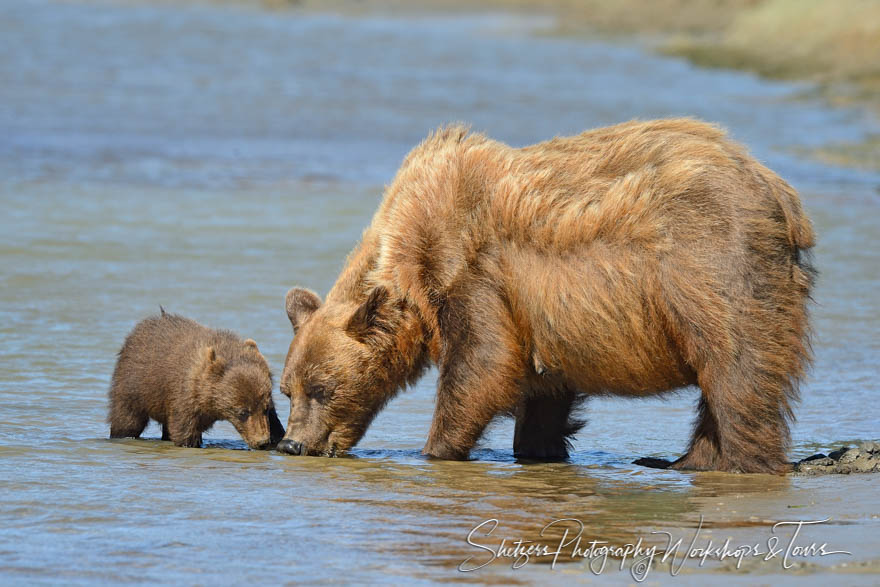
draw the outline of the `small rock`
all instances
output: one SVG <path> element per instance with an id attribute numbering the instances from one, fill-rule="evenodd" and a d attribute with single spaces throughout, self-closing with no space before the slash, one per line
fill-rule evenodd
<path id="1" fill-rule="evenodd" d="M 854 472 L 865 473 L 873 471 L 876 467 L 879 461 L 877 459 L 866 457 L 862 457 L 853 462 L 852 467 Z"/>
<path id="2" fill-rule="evenodd" d="M 812 463 L 800 463 L 795 467 L 795 471 L 802 474 L 813 475 L 821 475 L 835 472 L 834 466 L 824 465 L 815 465 Z"/>
<path id="3" fill-rule="evenodd" d="M 850 474 L 867 473 L 880 473 L 880 442 L 865 442 L 860 444 L 858 448 L 843 447 L 828 454 L 817 453 L 794 464 L 793 471 L 802 475 Z"/>
<path id="4" fill-rule="evenodd" d="M 854 463 L 860 456 L 862 454 L 858 449 L 855 448 L 847 450 L 839 459 L 839 462 L 841 465 Z"/>
<path id="5" fill-rule="evenodd" d="M 848 451 L 850 447 L 843 447 L 843 448 L 830 452 L 828 456 L 832 459 L 836 461 L 840 459 L 842 455 Z"/>

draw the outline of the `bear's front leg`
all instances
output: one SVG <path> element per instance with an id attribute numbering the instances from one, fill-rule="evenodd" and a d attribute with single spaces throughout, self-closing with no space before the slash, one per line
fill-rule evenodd
<path id="1" fill-rule="evenodd" d="M 517 342 L 503 326 L 506 321 L 500 316 L 494 320 L 464 320 L 446 321 L 459 325 L 461 330 L 446 329 L 443 346 L 446 350 L 440 362 L 436 405 L 429 435 L 423 454 L 442 459 L 453 460 L 465 460 L 477 442 L 492 419 L 499 414 L 511 414 L 520 402 L 522 392 L 520 384 L 524 369 Z M 480 311 L 487 311 L 485 305 Z"/>
<path id="2" fill-rule="evenodd" d="M 449 368 L 441 369 L 435 409 L 429 436 L 423 454 L 444 460 L 465 460 L 491 420 L 497 415 L 512 412 L 517 402 L 518 388 L 512 377 L 503 373 L 493 373 L 491 367 L 473 369 L 465 363 L 457 363 Z"/>
<path id="3" fill-rule="evenodd" d="M 172 406 L 168 419 L 166 427 L 170 439 L 176 446 L 193 448 L 197 448 L 201 447 L 202 441 L 202 436 L 197 424 L 196 418 L 192 415 L 186 405 L 181 405 L 181 401 Z"/>

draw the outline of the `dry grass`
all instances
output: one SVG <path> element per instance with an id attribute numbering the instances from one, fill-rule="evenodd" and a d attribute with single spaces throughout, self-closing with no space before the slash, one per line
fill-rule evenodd
<path id="1" fill-rule="evenodd" d="M 448 12 L 490 10 L 554 14 L 559 17 L 555 32 L 561 34 L 625 34 L 659 38 L 661 51 L 686 57 L 701 65 L 751 70 L 765 76 L 792 79 L 807 79 L 828 85 L 848 85 L 838 96 L 872 103 L 880 113 L 880 0 L 476 0 L 262 0 L 266 5 L 367 12 L 379 10 Z"/>
<path id="2" fill-rule="evenodd" d="M 837 82 L 868 83 L 875 87 L 880 78 L 880 3 L 875 0 L 766 0 L 740 12 L 716 39 L 703 40 L 682 38 L 677 41 L 677 52 L 709 65 L 735 66 L 751 69 L 768 76 L 792 78 L 808 78 L 823 82 Z"/>
<path id="3" fill-rule="evenodd" d="M 853 143 L 833 144 L 817 149 L 808 151 L 804 154 L 835 165 L 854 166 L 869 169 L 880 169 L 880 136 L 874 136 L 861 143 Z"/>
<path id="4" fill-rule="evenodd" d="M 611 2 L 603 0 L 484 0 L 480 3 L 488 7 L 550 11 L 561 16 L 559 30 L 565 33 L 593 32 L 617 34 L 661 35 L 668 39 L 660 44 L 665 52 L 684 56 L 701 65 L 752 70 L 764 76 L 792 79 L 808 79 L 826 84 L 853 84 L 857 88 L 847 91 L 846 95 L 875 101 L 875 106 L 880 107 L 880 3 L 876 0 L 618 0 Z"/>

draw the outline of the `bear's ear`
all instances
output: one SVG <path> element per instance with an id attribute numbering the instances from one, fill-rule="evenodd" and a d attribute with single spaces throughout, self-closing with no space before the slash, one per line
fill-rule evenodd
<path id="1" fill-rule="evenodd" d="M 313 292 L 304 288 L 294 287 L 287 292 L 286 297 L 286 310 L 295 334 L 299 327 L 321 306 L 321 299 Z"/>
<path id="2" fill-rule="evenodd" d="M 244 341 L 244 345 L 245 345 L 252 348 L 258 352 L 259 352 L 259 350 L 256 342 L 252 339 L 249 338 Z"/>
<path id="3" fill-rule="evenodd" d="M 350 318 L 346 325 L 345 329 L 347 333 L 359 341 L 363 342 L 374 328 L 379 318 L 381 307 L 388 298 L 388 290 L 383 286 L 377 286 L 368 295 L 366 300 L 362 303 Z"/>
<path id="4" fill-rule="evenodd" d="M 217 356 L 214 348 L 210 346 L 204 346 L 201 351 L 201 359 L 204 370 L 217 376 L 221 376 L 225 370 L 225 361 Z"/>

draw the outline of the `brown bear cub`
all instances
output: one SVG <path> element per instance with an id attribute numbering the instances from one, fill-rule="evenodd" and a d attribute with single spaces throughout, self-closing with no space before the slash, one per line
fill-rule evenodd
<path id="1" fill-rule="evenodd" d="M 119 353 L 111 384 L 108 419 L 111 438 L 139 437 L 151 418 L 162 425 L 162 440 L 172 440 L 177 446 L 201 447 L 203 433 L 219 420 L 229 420 L 251 448 L 264 449 L 273 447 L 283 435 L 284 430 L 276 414 L 271 396 L 272 380 L 268 364 L 252 339 L 242 340 L 231 331 L 210 329 L 182 316 L 166 313 L 163 308 L 160 316 L 150 317 L 138 323 L 126 339 Z"/>
<path id="2" fill-rule="evenodd" d="M 815 236 L 795 189 L 714 126 L 686 118 L 626 123 L 517 149 L 454 125 L 434 133 L 408 155 L 326 300 L 297 287 L 287 295 L 287 311 L 295 332 L 281 380 L 281 392 L 291 398 L 290 424 L 277 450 L 293 454 L 328 455 L 341 454 L 357 443 L 376 414 L 400 389 L 415 381 L 431 363 L 439 372 L 435 411 L 424 453 L 437 458 L 465 459 L 493 417 L 515 416 L 514 455 L 532 459 L 566 458 L 570 436 L 582 425 L 574 410 L 585 398 L 606 395 L 644 397 L 688 386 L 700 387 L 696 423 L 687 452 L 670 466 L 679 469 L 782 473 L 789 468 L 785 453 L 799 384 L 810 361 L 807 304 L 815 275 L 808 258 Z"/>

